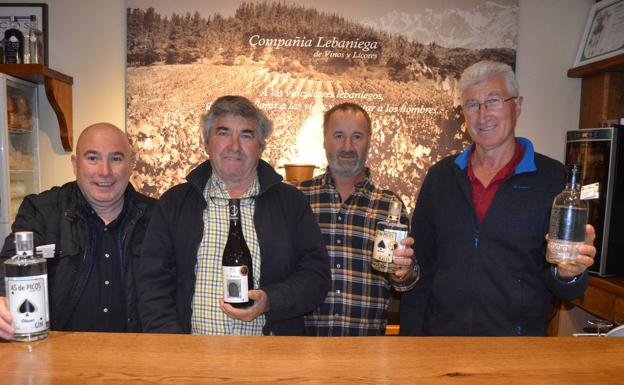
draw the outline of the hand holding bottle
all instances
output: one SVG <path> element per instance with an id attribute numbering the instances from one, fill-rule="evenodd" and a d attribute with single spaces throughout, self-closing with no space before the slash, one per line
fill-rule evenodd
<path id="1" fill-rule="evenodd" d="M 269 308 L 269 302 L 268 295 L 262 289 L 257 289 L 255 290 L 249 290 L 248 295 L 249 299 L 253 300 L 253 305 L 243 308 L 237 308 L 221 300 L 221 308 L 228 317 L 248 322 L 252 321 L 262 314 L 267 312 Z"/>
<path id="2" fill-rule="evenodd" d="M 15 331 L 12 325 L 12 316 L 7 306 L 5 297 L 0 297 L 0 339 L 9 340 L 13 337 Z"/>
<path id="3" fill-rule="evenodd" d="M 396 248 L 393 253 L 393 263 L 401 267 L 392 274 L 392 279 L 396 282 L 404 281 L 412 277 L 414 273 L 414 261 L 412 257 L 414 252 L 411 246 L 414 244 L 414 239 L 410 236 L 407 237 L 399 242 L 403 247 Z"/>
<path id="4" fill-rule="evenodd" d="M 589 224 L 585 226 L 585 240 L 584 244 L 578 247 L 578 255 L 576 258 L 576 264 L 558 264 L 557 269 L 558 275 L 562 278 L 572 278 L 581 274 L 594 263 L 594 258 L 596 254 L 596 249 L 594 245 L 595 234 L 595 230 L 593 226 Z"/>

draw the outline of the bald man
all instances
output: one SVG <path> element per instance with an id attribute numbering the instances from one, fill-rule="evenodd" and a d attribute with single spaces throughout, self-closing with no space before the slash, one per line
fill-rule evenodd
<path id="1" fill-rule="evenodd" d="M 35 246 L 54 245 L 54 257 L 47 260 L 51 330 L 130 332 L 141 331 L 141 325 L 137 315 L 134 270 L 139 257 L 143 238 L 155 200 L 136 192 L 129 181 L 135 162 L 135 155 L 123 131 L 110 123 L 97 123 L 86 128 L 80 135 L 71 161 L 76 180 L 35 195 L 28 195 L 22 203 L 12 226 L 12 233 L 6 239 L 0 255 L 0 264 L 15 254 L 14 233 L 20 231 L 33 231 Z M 0 280 L 0 339 L 10 339 L 14 332 L 4 296 L 4 279 Z M 0 278 L 5 276 L 4 268 L 0 266 Z"/>

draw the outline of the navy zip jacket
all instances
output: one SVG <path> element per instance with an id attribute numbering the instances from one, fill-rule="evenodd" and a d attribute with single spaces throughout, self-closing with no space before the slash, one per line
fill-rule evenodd
<path id="1" fill-rule="evenodd" d="M 447 157 L 432 167 L 424 180 L 412 220 L 411 235 L 415 240 L 414 248 L 421 267 L 421 280 L 412 291 L 402 295 L 400 309 L 400 334 L 405 335 L 488 335 L 500 336 L 523 335 L 545 335 L 552 295 L 564 300 L 581 297 L 587 285 L 587 272 L 570 284 L 556 277 L 554 271 L 545 260 L 545 235 L 547 231 L 552 200 L 564 187 L 564 166 L 557 161 L 534 152 L 531 142 L 523 138 L 518 138 L 525 151 L 524 156 L 511 175 L 501 184 L 481 224 L 478 220 L 472 202 L 470 183 L 466 171 L 471 146 L 460 154 Z"/>
<path id="2" fill-rule="evenodd" d="M 260 192 L 255 201 L 254 223 L 260 247 L 261 259 L 260 288 L 267 293 L 270 307 L 263 330 L 263 334 L 288 335 L 304 335 L 303 315 L 313 310 L 324 300 L 331 283 L 328 257 L 317 222 L 304 195 L 293 186 L 281 183 L 282 177 L 267 163 L 260 159 L 257 170 L 260 186 Z M 204 233 L 203 210 L 208 206 L 203 196 L 203 190 L 212 173 L 210 162 L 206 160 L 187 176 L 187 182 L 173 187 L 161 197 L 146 235 L 138 276 L 139 308 L 145 332 L 191 333 L 192 298 L 195 290 L 195 270 L 198 248 Z"/>
<path id="3" fill-rule="evenodd" d="M 52 330 L 68 330 L 68 323 L 81 296 L 95 258 L 89 251 L 94 240 L 90 237 L 85 212 L 89 207 L 79 188 L 78 184 L 74 181 L 38 194 L 25 197 L 12 226 L 12 232 L 6 239 L 0 255 L 0 264 L 15 254 L 14 233 L 18 231 L 33 231 L 35 246 L 55 244 L 55 257 L 47 260 L 50 321 Z M 127 324 L 128 332 L 140 332 L 142 328 L 138 314 L 134 274 L 139 257 L 143 239 L 149 220 L 151 211 L 157 200 L 140 194 L 129 183 L 124 194 L 127 206 L 121 238 L 125 283 Z M 4 268 L 0 266 L 0 279 L 4 277 Z M 0 286 L 0 295 L 4 294 L 4 281 Z"/>

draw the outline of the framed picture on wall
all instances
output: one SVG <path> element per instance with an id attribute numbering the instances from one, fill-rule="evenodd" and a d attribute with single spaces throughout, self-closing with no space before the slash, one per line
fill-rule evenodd
<path id="1" fill-rule="evenodd" d="M 48 5 L 41 3 L 0 3 L 0 41 L 4 38 L 5 31 L 11 27 L 10 17 L 15 16 L 19 25 L 19 30 L 26 36 L 30 30 L 31 20 L 31 15 L 36 16 L 37 25 L 43 34 L 44 51 L 43 58 L 43 64 L 48 66 Z"/>
<path id="2" fill-rule="evenodd" d="M 590 11 L 589 15 L 574 65 L 576 67 L 595 62 L 624 53 L 624 0 L 602 0 L 593 5 Z"/>

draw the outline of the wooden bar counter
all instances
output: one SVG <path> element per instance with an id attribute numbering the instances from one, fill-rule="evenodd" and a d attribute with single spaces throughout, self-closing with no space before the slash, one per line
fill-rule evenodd
<path id="1" fill-rule="evenodd" d="M 624 338 L 589 337 L 543 338 L 484 338 L 448 337 L 424 338 L 389 337 L 335 338 L 305 337 L 214 337 L 175 335 L 53 332 L 47 339 L 32 343 L 0 343 L 0 383 L 4 385 L 21 384 L 151 384 L 248 383 L 341 384 L 345 383 L 370 384 L 414 384 L 620 384 L 624 383 Z"/>

